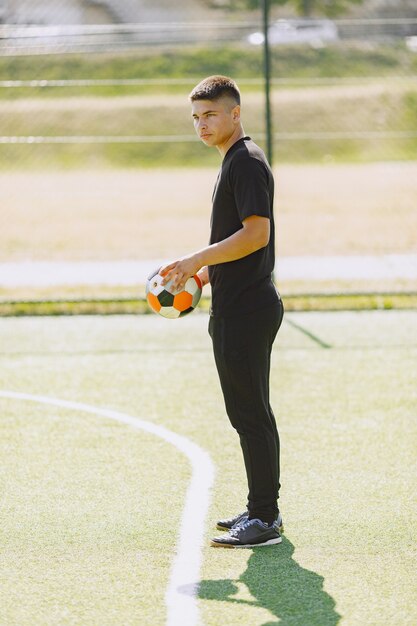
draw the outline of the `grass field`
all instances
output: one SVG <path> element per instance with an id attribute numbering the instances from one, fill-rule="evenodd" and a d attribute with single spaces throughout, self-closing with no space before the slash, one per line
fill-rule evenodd
<path id="1" fill-rule="evenodd" d="M 264 133 L 262 49 L 230 44 L 209 48 L 198 46 L 168 50 L 142 50 L 136 53 L 8 57 L 0 58 L 0 81 L 139 80 L 142 84 L 126 85 L 16 86 L 0 84 L 0 134 L 6 137 L 131 135 L 192 135 L 187 94 L 194 84 L 204 76 L 221 73 L 235 77 L 242 87 L 245 127 L 250 134 Z M 416 56 L 402 43 L 394 45 L 345 43 L 316 49 L 306 46 L 272 48 L 271 71 L 273 80 L 272 105 L 274 132 L 281 134 L 274 144 L 275 160 L 282 163 L 355 162 L 414 159 L 417 148 L 415 133 L 417 112 L 416 71 Z M 8 170 L 21 168 L 140 167 L 212 166 L 217 160 L 213 151 L 202 150 L 198 143 L 178 141 L 156 143 L 26 144 L 0 144 L 0 168 Z"/>
<path id="2" fill-rule="evenodd" d="M 50 396 L 126 412 L 184 435 L 209 452 L 217 470 L 206 530 L 198 601 L 206 626 L 248 624 L 252 626 L 409 625 L 416 623 L 414 553 L 416 470 L 415 312 L 288 314 L 273 353 L 272 399 L 278 418 L 282 442 L 282 509 L 286 530 L 282 545 L 246 551 L 222 551 L 207 547 L 217 516 L 235 512 L 244 506 L 246 489 L 237 439 L 225 416 L 209 344 L 206 315 L 197 313 L 176 323 L 149 316 L 0 319 L 0 389 Z M 164 595 L 177 538 L 185 491 L 190 477 L 189 463 L 176 449 L 153 436 L 85 413 L 0 398 L 1 496 L 2 500 L 0 534 L 2 545 L 0 621 L 9 626 L 40 624 L 140 624 L 155 626 L 165 624 Z"/>
<path id="3" fill-rule="evenodd" d="M 283 86 L 272 91 L 273 128 L 275 133 L 282 133 L 274 145 L 275 161 L 284 163 L 333 162 L 360 162 L 415 159 L 417 137 L 396 137 L 389 134 L 416 131 L 417 92 L 415 79 L 406 77 L 380 78 L 371 77 L 365 82 L 362 76 L 352 82 L 321 85 L 307 82 L 300 86 Z M 74 88 L 59 90 L 61 96 L 41 97 L 29 89 L 18 99 L 0 99 L 0 134 L 10 136 L 48 137 L 85 136 L 194 136 L 187 97 L 191 86 L 184 85 L 180 94 L 160 94 L 156 88 L 153 94 L 104 96 L 79 94 Z M 203 148 L 197 143 L 176 141 L 155 143 L 49 144 L 8 144 L 0 146 L 0 167 L 8 169 L 27 167 L 33 169 L 44 167 L 63 168 L 92 167 L 117 167 L 209 166 L 215 163 L 216 153 Z M 261 88 L 242 85 L 244 123 L 248 133 L 255 136 L 264 133 L 263 94 Z M 301 139 L 288 140 L 287 134 L 294 136 L 301 133 Z"/>
<path id="4" fill-rule="evenodd" d="M 34 76 L 40 79 L 89 79 L 93 77 L 101 79 L 124 78 L 154 79 L 161 76 L 170 79 L 197 77 L 217 73 L 233 75 L 237 78 L 260 78 L 263 70 L 262 48 L 249 48 L 245 45 L 234 45 L 230 43 L 223 45 L 175 47 L 171 49 L 143 48 L 136 52 L 123 52 L 72 55 L 8 56 L 0 57 L 0 80 L 33 80 Z M 388 43 L 367 42 L 363 44 L 344 41 L 338 45 L 316 48 L 308 46 L 273 47 L 271 51 L 274 78 L 346 78 L 362 76 L 384 77 L 415 76 L 417 65 L 417 58 L 402 42 Z M 101 95 L 114 95 L 120 91 L 120 86 L 94 87 L 95 92 Z M 0 91 L 0 98 L 11 98 L 25 94 L 25 88 L 14 90 Z M 37 95 L 50 95 L 49 91 L 39 87 Z M 134 89 L 139 93 L 147 92 L 147 87 L 139 86 Z M 80 93 L 91 93 L 91 88 L 79 88 Z M 178 86 L 170 85 L 169 91 L 178 91 Z M 167 84 L 160 86 L 160 91 L 167 92 Z"/>

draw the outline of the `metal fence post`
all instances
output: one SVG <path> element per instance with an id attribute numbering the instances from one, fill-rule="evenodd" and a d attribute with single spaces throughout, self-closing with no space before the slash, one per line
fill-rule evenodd
<path id="1" fill-rule="evenodd" d="M 266 133 L 267 153 L 267 157 L 270 164 L 272 167 L 273 155 L 272 124 L 271 114 L 270 91 L 270 53 L 268 33 L 269 21 L 269 12 L 270 0 L 262 0 L 263 16 L 264 48 L 264 74 L 265 96 L 265 121 Z"/>

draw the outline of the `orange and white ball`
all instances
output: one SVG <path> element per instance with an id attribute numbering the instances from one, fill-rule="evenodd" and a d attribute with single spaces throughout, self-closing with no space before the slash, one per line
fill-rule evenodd
<path id="1" fill-rule="evenodd" d="M 172 280 L 165 285 L 161 285 L 163 278 L 159 273 L 158 269 L 154 273 L 149 276 L 146 286 L 146 296 L 148 304 L 153 311 L 166 318 L 170 319 L 174 319 L 185 316 L 194 310 L 200 300 L 202 291 L 202 283 L 197 275 L 190 277 L 186 282 L 184 288 L 180 290 L 176 290 L 172 288 Z"/>

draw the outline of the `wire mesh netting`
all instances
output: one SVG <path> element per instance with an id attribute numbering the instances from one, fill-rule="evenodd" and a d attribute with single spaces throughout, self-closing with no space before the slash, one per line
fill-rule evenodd
<path id="1" fill-rule="evenodd" d="M 190 2 L 98 1 L 0 1 L 0 176 L 3 188 L 1 261 L 18 264 L 24 261 L 85 262 L 145 261 L 178 256 L 206 242 L 211 188 L 220 155 L 200 144 L 192 128 L 187 94 L 202 77 L 216 73 L 232 75 L 242 90 L 244 128 L 265 148 L 262 10 L 227 10 L 226 3 Z M 278 183 L 277 206 L 284 289 L 311 289 L 310 273 L 288 270 L 290 258 L 392 255 L 403 256 L 407 266 L 387 280 L 365 269 L 351 273 L 322 271 L 312 288 L 414 288 L 415 241 L 417 184 L 417 8 L 408 2 L 397 3 L 394 11 L 390 2 L 366 3 L 338 19 L 297 17 L 290 5 L 272 9 L 269 36 L 271 47 L 273 151 Z M 10 294 L 11 285 L 3 283 L 2 293 Z"/>

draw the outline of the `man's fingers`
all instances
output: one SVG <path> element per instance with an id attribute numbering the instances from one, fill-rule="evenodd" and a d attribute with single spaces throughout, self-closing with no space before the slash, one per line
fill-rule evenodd
<path id="1" fill-rule="evenodd" d="M 173 263 L 168 265 L 167 265 L 160 268 L 158 273 L 162 276 L 165 276 L 171 269 L 175 267 L 175 263 Z"/>
<path id="2" fill-rule="evenodd" d="M 189 269 L 183 267 L 183 263 L 180 261 L 178 261 L 165 266 L 160 268 L 159 273 L 163 278 L 161 282 L 162 285 L 165 285 L 171 281 L 173 290 L 179 290 L 183 289 L 187 280 L 192 274 L 189 273 Z"/>
<path id="3" fill-rule="evenodd" d="M 172 288 L 175 290 L 179 290 L 183 285 L 183 272 L 179 272 L 175 273 L 175 271 L 171 279 L 172 281 Z"/>
<path id="4" fill-rule="evenodd" d="M 183 288 L 185 284 L 187 277 L 183 272 L 174 270 L 168 271 L 161 282 L 163 286 L 171 282 L 171 288 L 174 290 L 179 290 Z"/>
<path id="5" fill-rule="evenodd" d="M 184 274 L 175 272 L 175 270 L 171 270 L 164 276 L 162 281 L 161 282 L 162 285 L 165 285 L 171 282 L 171 286 L 175 291 L 175 289 L 179 289 L 183 282 L 183 275 Z"/>
<path id="6" fill-rule="evenodd" d="M 172 271 L 168 271 L 164 273 L 166 274 L 161 274 L 162 277 L 163 275 L 163 279 L 161 282 L 162 285 L 164 285 L 168 283 L 171 280 L 172 276 Z"/>
<path id="7" fill-rule="evenodd" d="M 159 273 L 163 278 L 162 282 L 161 280 L 162 285 L 164 285 L 170 281 L 175 274 L 175 271 L 176 263 L 173 263 L 166 266 L 160 268 Z"/>

